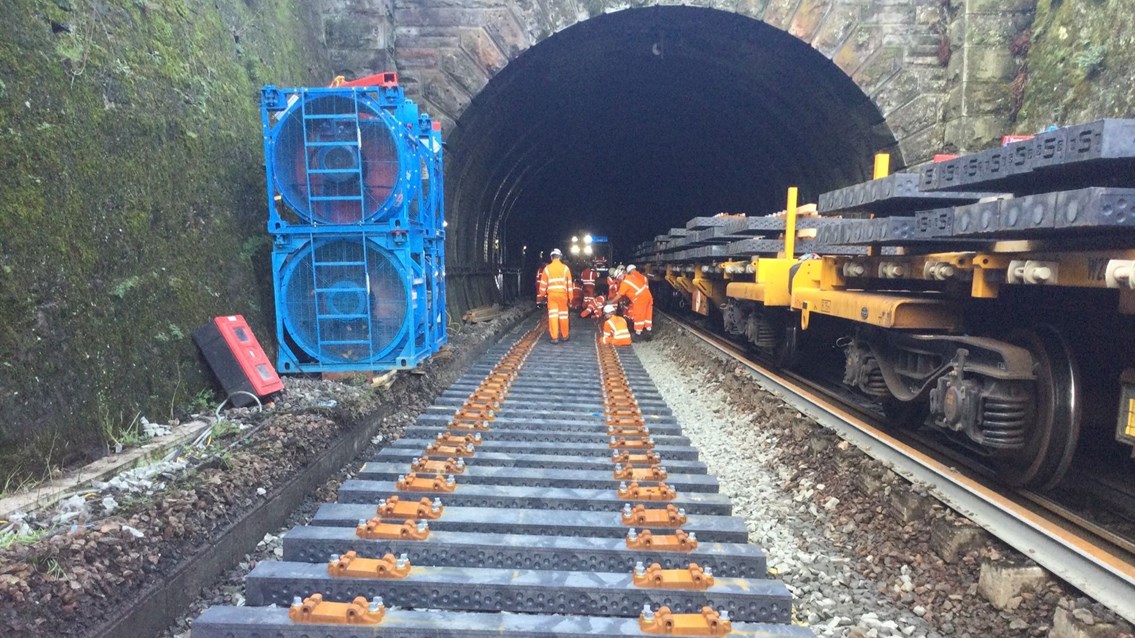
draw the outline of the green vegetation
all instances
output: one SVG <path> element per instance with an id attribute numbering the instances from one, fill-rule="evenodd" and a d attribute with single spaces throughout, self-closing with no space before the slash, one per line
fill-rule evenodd
<path id="1" fill-rule="evenodd" d="M 322 84 L 330 74 L 311 30 L 310 4 L 285 0 L 0 0 L 5 27 L 0 37 L 0 339 L 0 466 L 15 483 L 50 472 L 49 468 L 98 456 L 109 445 L 130 440 L 135 414 L 161 417 L 193 399 L 184 390 L 210 384 L 188 334 L 215 314 L 243 313 L 266 345 L 271 345 L 272 321 L 261 309 L 270 278 L 264 227 L 262 151 L 256 95 L 262 84 Z"/>
<path id="2" fill-rule="evenodd" d="M 1130 69 L 1135 68 L 1135 14 L 1127 0 L 1066 1 L 1056 0 L 1038 0 L 1027 61 L 1027 76 L 1024 83 L 1024 98 L 1017 122 L 1018 132 L 1034 132 L 1052 124 L 1062 125 L 1086 122 L 1105 117 L 1132 117 L 1135 113 L 1135 86 L 1129 80 Z"/>

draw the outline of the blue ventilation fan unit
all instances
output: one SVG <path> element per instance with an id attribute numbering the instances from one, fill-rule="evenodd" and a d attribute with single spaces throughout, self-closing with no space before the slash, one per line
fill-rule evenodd
<path id="1" fill-rule="evenodd" d="M 280 88 L 269 85 L 261 91 L 261 110 L 265 150 L 269 213 L 268 228 L 273 234 L 340 232 L 346 227 L 364 225 L 407 230 L 420 214 L 423 167 L 431 167 L 440 156 L 440 135 L 437 153 L 429 153 L 420 133 L 421 119 L 416 103 L 406 99 L 394 75 L 385 73 L 394 79 L 377 86 L 342 86 L 331 88 Z"/>
<path id="2" fill-rule="evenodd" d="M 276 302 L 279 371 L 288 373 L 309 372 L 383 370 L 414 367 L 441 347 L 432 308 L 438 300 L 437 288 L 430 289 L 435 257 L 427 256 L 420 233 L 402 231 L 391 233 L 316 234 L 307 237 L 284 235 L 278 237 L 272 254 Z M 439 294 L 444 307 L 444 287 Z M 440 339 L 444 340 L 444 324 Z"/>

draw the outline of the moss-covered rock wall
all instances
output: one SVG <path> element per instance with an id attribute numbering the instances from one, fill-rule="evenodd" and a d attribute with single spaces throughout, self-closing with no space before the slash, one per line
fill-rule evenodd
<path id="1" fill-rule="evenodd" d="M 1052 124 L 1075 124 L 1106 117 L 1135 117 L 1135 85 L 1132 81 L 1132 71 L 1135 67 L 1135 7 L 1130 0 L 1038 0 L 1035 18 L 1033 22 L 1023 85 L 1023 99 L 1017 119 L 1018 132 L 1033 132 Z"/>
<path id="2" fill-rule="evenodd" d="M 273 341 L 268 239 L 265 235 L 262 152 L 257 96 L 261 84 L 325 83 L 329 74 L 309 3 L 290 0 L 0 0 L 4 26 L 0 33 L 0 481 L 93 456 L 138 415 L 166 419 L 211 383 L 190 339 L 192 330 L 217 314 L 243 313 L 267 346 Z"/>

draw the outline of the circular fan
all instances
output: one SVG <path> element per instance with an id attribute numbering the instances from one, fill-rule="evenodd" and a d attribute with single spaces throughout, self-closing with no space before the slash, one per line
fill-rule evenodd
<path id="1" fill-rule="evenodd" d="M 408 147 L 393 117 L 367 97 L 355 95 L 302 96 L 281 115 L 279 124 L 275 127 L 270 162 L 273 168 L 274 185 L 285 201 L 306 222 L 334 224 L 379 223 L 396 211 L 405 197 L 401 164 Z"/>
<path id="2" fill-rule="evenodd" d="M 407 273 L 391 254 L 373 242 L 360 237 L 349 239 L 318 239 L 295 252 L 285 263 L 281 272 L 281 293 L 285 310 L 283 320 L 289 334 L 301 349 L 319 363 L 359 363 L 380 360 L 403 341 L 407 328 L 407 316 L 410 310 L 410 294 L 407 284 Z"/>

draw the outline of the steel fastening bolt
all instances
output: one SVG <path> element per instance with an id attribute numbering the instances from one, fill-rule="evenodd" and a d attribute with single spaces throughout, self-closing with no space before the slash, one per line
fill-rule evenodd
<path id="1" fill-rule="evenodd" d="M 619 454 L 618 450 L 612 448 L 611 453 L 611 457 L 614 458 L 618 458 Z"/>
<path id="2" fill-rule="evenodd" d="M 474 451 L 474 447 L 471 443 L 467 443 L 465 448 L 467 452 L 472 452 Z"/>
<path id="3" fill-rule="evenodd" d="M 629 516 L 631 515 L 633 510 L 631 504 L 629 503 L 625 503 L 622 511 L 624 516 Z"/>
<path id="4" fill-rule="evenodd" d="M 645 567 L 642 561 L 637 561 L 635 567 L 635 574 L 641 576 L 645 574 Z"/>
<path id="5" fill-rule="evenodd" d="M 689 538 L 691 543 L 695 543 L 698 542 L 698 536 L 696 532 L 690 532 L 689 536 L 686 538 Z"/>
<path id="6" fill-rule="evenodd" d="M 622 472 L 622 465 L 620 464 L 616 464 L 614 470 L 616 474 Z"/>
<path id="7" fill-rule="evenodd" d="M 378 509 L 382 509 L 386 507 L 387 501 L 386 499 L 381 499 L 378 503 Z"/>
<path id="8" fill-rule="evenodd" d="M 398 480 L 398 482 L 405 482 L 406 478 L 406 475 L 404 474 L 400 474 Z"/>
<path id="9" fill-rule="evenodd" d="M 443 433 L 438 433 L 436 437 L 439 441 L 440 440 L 444 437 Z"/>
<path id="10" fill-rule="evenodd" d="M 376 595 L 372 599 L 369 605 L 369 612 L 375 612 L 380 611 L 384 606 L 384 602 L 381 596 Z"/>
<path id="11" fill-rule="evenodd" d="M 465 467 L 465 463 L 462 458 L 458 458 L 455 464 L 456 467 L 460 469 Z"/>
<path id="12" fill-rule="evenodd" d="M 619 486 L 619 490 L 624 492 L 628 489 L 628 485 L 625 481 L 621 481 Z"/>
<path id="13" fill-rule="evenodd" d="M 475 433 L 474 436 L 474 441 L 480 442 L 482 439 L 482 437 L 480 433 Z"/>
<path id="14" fill-rule="evenodd" d="M 435 497 L 432 504 L 431 508 L 433 511 L 437 511 L 441 509 L 442 505 L 441 499 Z"/>
<path id="15" fill-rule="evenodd" d="M 423 532 L 430 528 L 429 524 L 424 521 L 418 521 L 418 530 L 419 532 Z"/>
<path id="16" fill-rule="evenodd" d="M 610 440 L 610 443 L 613 444 L 617 444 L 617 440 L 616 437 L 612 436 Z"/>
<path id="17" fill-rule="evenodd" d="M 448 475 L 445 480 L 446 485 L 453 485 L 455 481 L 454 476 L 452 475 Z"/>
<path id="18" fill-rule="evenodd" d="M 358 527 L 364 527 L 366 526 L 368 521 L 365 519 L 359 519 L 358 523 Z"/>
<path id="19" fill-rule="evenodd" d="M 708 577 L 712 577 L 713 573 L 712 568 L 708 566 L 706 566 L 703 570 L 704 576 Z"/>
<path id="20" fill-rule="evenodd" d="M 681 518 L 686 516 L 686 512 L 684 508 L 679 508 L 678 510 L 678 514 Z"/>
<path id="21" fill-rule="evenodd" d="M 642 619 L 649 622 L 654 620 L 654 613 L 651 608 L 649 603 L 645 603 L 643 607 L 642 614 Z"/>
<path id="22" fill-rule="evenodd" d="M 721 621 L 726 622 L 730 620 L 730 618 L 728 610 L 723 608 L 719 610 L 719 616 Z"/>
<path id="23" fill-rule="evenodd" d="M 298 607 L 302 606 L 302 600 L 300 596 L 294 596 L 293 599 L 291 607 Z"/>
<path id="24" fill-rule="evenodd" d="M 402 553 L 396 560 L 396 568 L 401 569 L 405 567 L 407 562 L 408 562 L 408 558 L 406 553 Z"/>
<path id="25" fill-rule="evenodd" d="M 627 539 L 631 541 L 632 541 L 636 540 L 638 535 L 637 534 L 636 530 L 632 527 L 633 528 L 630 528 L 627 534 Z"/>
<path id="26" fill-rule="evenodd" d="M 340 560 L 340 555 L 338 554 L 331 554 L 329 559 L 329 563 L 338 563 Z"/>

